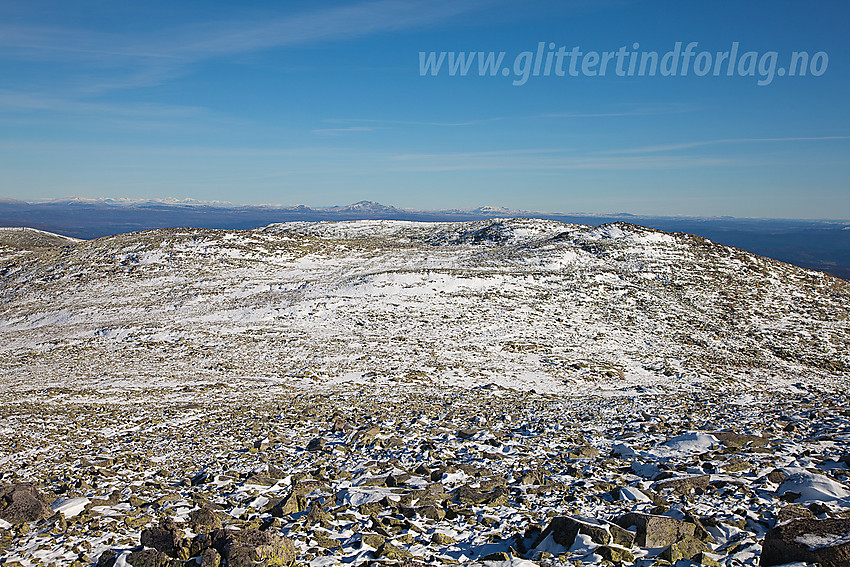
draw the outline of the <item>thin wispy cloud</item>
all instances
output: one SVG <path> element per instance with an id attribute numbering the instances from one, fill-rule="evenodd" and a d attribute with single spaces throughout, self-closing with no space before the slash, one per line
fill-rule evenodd
<path id="1" fill-rule="evenodd" d="M 698 107 L 691 104 L 668 103 L 655 105 L 643 105 L 639 107 L 618 111 L 582 112 L 553 112 L 538 114 L 524 114 L 493 116 L 461 121 L 415 120 L 364 118 L 343 118 L 325 119 L 326 123 L 353 124 L 381 124 L 395 126 L 408 126 L 443 127 L 447 128 L 477 126 L 508 121 L 524 121 L 557 118 L 590 118 L 631 117 L 675 114 L 698 111 Z"/>
<path id="2" fill-rule="evenodd" d="M 361 126 L 355 126 L 357 127 L 335 128 L 313 129 L 313 134 L 330 135 L 334 135 L 350 133 L 367 132 L 371 132 L 376 130 L 377 128 Z"/>
<path id="3" fill-rule="evenodd" d="M 367 119 L 353 118 L 327 119 L 323 121 L 329 123 L 350 124 L 378 124 L 392 126 L 410 126 L 441 127 L 460 127 L 480 125 L 489 123 L 502 121 L 522 117 L 512 116 L 500 116 L 498 117 L 490 117 L 478 119 L 454 122 L 450 121 L 405 120 L 397 119 Z"/>
<path id="4" fill-rule="evenodd" d="M 648 105 L 642 105 L 630 108 L 619 110 L 612 110 L 592 112 L 555 112 L 541 115 L 548 118 L 598 118 L 621 117 L 633 117 L 663 115 L 679 114 L 697 111 L 701 109 L 697 105 L 685 103 L 659 103 Z"/>
<path id="5" fill-rule="evenodd" d="M 208 113 L 205 109 L 198 107 L 169 104 L 147 103 L 122 104 L 103 102 L 90 102 L 30 93 L 5 90 L 0 90 L 0 112 L 25 112 L 30 111 L 82 115 L 110 116 L 114 115 L 131 117 L 143 119 L 160 118 L 165 119 L 197 117 Z"/>
<path id="6" fill-rule="evenodd" d="M 672 144 L 657 145 L 634 148 L 620 149 L 608 151 L 602 153 L 609 154 L 640 154 L 661 153 L 717 145 L 750 144 L 764 143 L 813 142 L 845 141 L 850 140 L 850 136 L 820 136 L 818 137 L 786 137 L 764 138 L 739 138 L 697 141 Z"/>
<path id="7" fill-rule="evenodd" d="M 426 171 L 430 172 L 461 171 L 523 171 L 536 172 L 574 170 L 662 170 L 697 167 L 729 166 L 741 162 L 735 158 L 724 158 L 692 156 L 603 156 L 584 154 L 555 149 L 525 149 L 519 150 L 472 152 L 417 154 L 399 154 L 391 157 L 391 161 L 397 164 L 394 168 L 400 171 Z"/>
<path id="8" fill-rule="evenodd" d="M 378 0 L 345 6 L 339 6 L 268 19 L 187 24 L 169 29 L 133 34 L 94 32 L 89 30 L 51 27 L 0 25 L 0 58 L 15 60 L 58 62 L 72 60 L 95 75 L 95 80 L 87 72 L 88 90 L 94 91 L 155 85 L 181 74 L 190 65 L 207 60 L 278 48 L 342 41 L 378 34 L 425 27 L 480 8 L 485 2 L 435 2 L 392 0 Z"/>

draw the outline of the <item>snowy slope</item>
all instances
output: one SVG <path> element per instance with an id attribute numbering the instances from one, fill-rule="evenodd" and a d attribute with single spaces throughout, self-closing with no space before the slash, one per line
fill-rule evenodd
<path id="1" fill-rule="evenodd" d="M 248 231 L 174 229 L 125 234 L 60 248 L 4 253 L 0 271 L 0 343 L 4 369 L 28 385 L 43 379 L 60 382 L 82 376 L 115 380 L 188 378 L 199 379 L 259 378 L 289 382 L 420 380 L 425 382 L 472 385 L 492 382 L 537 391 L 568 391 L 656 384 L 699 385 L 707 378 L 788 383 L 800 380 L 843 381 L 849 364 L 848 283 L 687 235 L 669 234 L 622 223 L 592 227 L 529 219 L 499 219 L 467 223 L 422 223 L 395 221 L 279 224 Z"/>

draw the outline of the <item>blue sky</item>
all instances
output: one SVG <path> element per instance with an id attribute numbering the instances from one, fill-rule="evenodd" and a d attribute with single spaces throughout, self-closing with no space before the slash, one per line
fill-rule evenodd
<path id="1" fill-rule="evenodd" d="M 379 0 L 364 2 L 151 2 L 34 0 L 0 3 L 0 197 L 28 200 L 66 197 L 221 200 L 240 204 L 329 205 L 368 200 L 419 209 L 463 208 L 490 205 L 551 212 L 630 212 L 635 214 L 850 219 L 850 64 L 848 60 L 850 8 L 846 3 L 629 1 L 469 2 Z M 531 76 L 519 87 L 515 75 L 478 76 L 476 67 L 466 76 L 420 75 L 419 52 L 504 52 L 508 72 L 521 52 L 536 52 L 539 42 L 589 51 L 656 51 L 660 58 L 679 42 L 713 54 L 738 43 L 741 52 L 776 53 L 776 69 L 787 64 L 793 51 L 826 54 L 826 65 L 803 76 L 775 76 L 770 84 L 759 86 L 763 73 L 694 76 L 617 76 L 612 66 L 604 76 Z"/>

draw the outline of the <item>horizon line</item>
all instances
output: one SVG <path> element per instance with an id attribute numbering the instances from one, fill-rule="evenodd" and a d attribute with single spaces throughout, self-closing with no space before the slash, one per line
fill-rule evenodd
<path id="1" fill-rule="evenodd" d="M 339 204 L 316 206 L 297 204 L 286 205 L 278 203 L 241 204 L 228 201 L 168 198 L 88 197 L 41 198 L 32 200 L 24 200 L 0 196 L 0 203 L 17 203 L 35 206 L 78 202 L 82 203 L 124 207 L 150 203 L 168 206 L 205 207 L 223 210 L 266 209 L 277 209 L 294 212 L 301 210 L 357 214 L 356 210 L 345 210 L 360 205 L 370 205 L 381 208 L 388 213 L 395 211 L 404 214 L 473 214 L 486 215 L 489 208 L 493 214 L 505 214 L 512 218 L 537 214 L 570 217 L 625 217 L 653 219 L 679 219 L 789 221 L 811 221 L 841 223 L 850 223 L 850 218 L 840 219 L 787 217 L 741 217 L 730 215 L 702 215 L 631 213 L 626 211 L 612 212 L 572 212 L 516 209 L 495 205 L 482 205 L 475 207 L 457 207 L 430 209 L 411 208 L 385 204 L 367 199 L 344 205 Z M 373 213 L 380 214 L 381 210 Z"/>

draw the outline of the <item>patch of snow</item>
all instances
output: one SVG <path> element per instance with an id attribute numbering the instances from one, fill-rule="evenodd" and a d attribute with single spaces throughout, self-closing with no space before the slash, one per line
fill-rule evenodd
<path id="1" fill-rule="evenodd" d="M 54 512 L 60 512 L 67 518 L 74 517 L 83 511 L 86 505 L 90 503 L 90 499 L 85 497 L 78 497 L 74 498 L 59 498 L 49 505 Z"/>
<path id="2" fill-rule="evenodd" d="M 777 494 L 782 495 L 788 492 L 799 493 L 800 497 L 795 501 L 800 503 L 821 502 L 829 502 L 840 503 L 846 506 L 850 506 L 850 491 L 843 485 L 823 475 L 816 474 L 806 471 L 797 471 L 789 475 L 776 490 Z M 794 469 L 786 469 L 791 471 Z"/>

